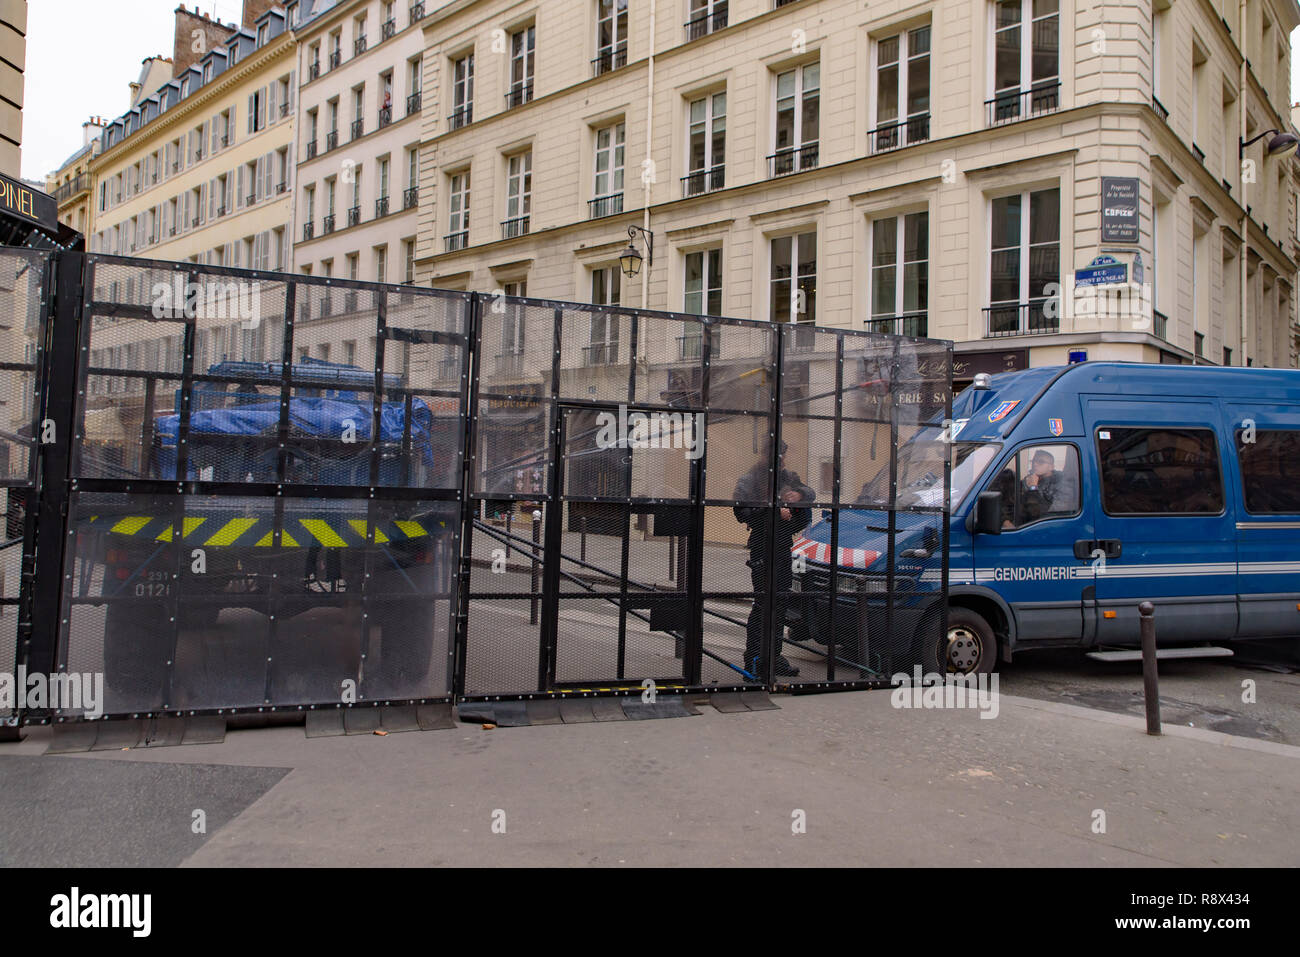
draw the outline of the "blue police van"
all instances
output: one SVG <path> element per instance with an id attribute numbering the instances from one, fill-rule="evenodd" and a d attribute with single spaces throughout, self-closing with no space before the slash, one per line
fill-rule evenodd
<path id="1" fill-rule="evenodd" d="M 1300 636 L 1300 370 L 1087 362 L 981 377 L 955 399 L 948 436 L 936 422 L 900 450 L 900 499 L 941 502 L 942 468 L 909 469 L 911 461 L 932 458 L 939 441 L 951 439 L 949 628 L 917 630 L 924 661 L 956 673 L 987 672 L 1017 652 L 1041 647 L 1124 648 L 1140 645 L 1138 604 L 1154 601 L 1159 646 Z M 863 521 L 849 510 L 841 515 L 839 579 L 879 576 L 885 557 L 877 522 Z M 823 517 L 797 544 L 804 580 L 827 575 L 831 523 Z M 900 513 L 895 555 L 926 554 L 935 543 L 910 542 L 906 513 Z M 807 639 L 813 615 L 792 611 L 792 640 Z M 925 499 L 927 482 L 939 499 Z M 855 564 L 843 556 L 868 556 Z"/>

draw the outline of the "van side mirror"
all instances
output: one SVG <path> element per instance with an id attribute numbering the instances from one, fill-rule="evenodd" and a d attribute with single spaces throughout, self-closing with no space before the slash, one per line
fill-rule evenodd
<path id="1" fill-rule="evenodd" d="M 984 491 L 979 494 L 976 503 L 974 515 L 975 520 L 973 531 L 977 534 L 988 534 L 997 535 L 1001 533 L 1002 494 L 998 491 Z"/>

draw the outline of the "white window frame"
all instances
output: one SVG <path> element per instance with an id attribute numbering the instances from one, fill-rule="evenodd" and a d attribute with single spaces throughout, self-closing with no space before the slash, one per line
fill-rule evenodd
<path id="1" fill-rule="evenodd" d="M 867 257 L 866 261 L 868 280 L 866 311 L 869 323 L 906 315 L 910 312 L 906 307 L 906 284 L 907 266 L 922 262 L 926 263 L 927 301 L 926 308 L 914 311 L 926 313 L 928 319 L 929 241 L 929 209 L 925 208 L 900 211 L 871 219 L 867 233 Z M 878 266 L 875 262 L 875 224 L 888 221 L 895 224 L 895 258 L 887 265 Z M 894 271 L 894 303 L 891 313 L 878 315 L 874 312 L 877 271 L 891 267 Z M 924 230 L 926 235 L 927 256 L 923 259 L 907 259 L 906 240 L 907 217 L 925 216 Z M 909 334 L 897 329 L 888 331 Z M 868 329 L 876 329 L 869 324 Z"/>
<path id="2" fill-rule="evenodd" d="M 1059 184 L 1002 193 L 986 197 L 986 233 L 985 284 L 987 305 L 1007 307 L 1014 304 L 1008 300 L 992 301 L 992 260 L 995 250 L 992 244 L 993 202 L 1019 195 L 1021 206 L 1018 266 L 1019 276 L 1016 306 L 1027 305 L 1046 297 L 1031 295 L 1030 283 L 1031 275 L 1032 195 L 1038 192 L 1058 191 L 1058 204 L 1062 201 L 1063 193 Z M 1058 251 L 1058 285 L 1060 281 L 1060 268 L 1064 261 L 1060 254 L 1065 223 L 1058 206 L 1058 234 L 1055 241 Z M 1025 334 L 1030 331 L 1025 326 L 1026 315 L 1018 310 L 1019 334 Z"/>
<path id="3" fill-rule="evenodd" d="M 934 86 L 932 50 L 933 32 L 931 24 L 927 22 L 880 38 L 872 45 L 871 88 L 869 99 L 869 129 L 878 131 L 882 122 L 879 113 L 880 72 L 886 66 L 880 62 L 880 46 L 887 41 L 898 40 L 899 47 L 897 59 L 890 64 L 898 71 L 895 117 L 889 121 L 898 131 L 897 139 L 890 145 L 872 147 L 876 151 L 900 147 L 929 140 L 929 121 L 925 122 L 925 135 L 911 136 L 913 123 L 923 117 L 929 118 L 933 112 L 930 108 L 912 115 L 908 113 L 907 105 L 910 92 L 910 66 L 913 60 L 925 59 L 927 63 L 929 97 L 932 101 Z M 914 53 L 915 36 L 923 30 L 929 35 L 924 53 Z M 880 143 L 880 137 L 878 132 L 876 138 Z"/>
<path id="4" fill-rule="evenodd" d="M 593 199 L 601 199 L 623 194 L 625 182 L 626 122 L 621 120 L 616 123 L 595 130 L 593 166 Z M 602 176 L 607 176 L 609 189 L 603 192 L 598 188 Z M 609 143 L 605 146 L 601 146 L 601 137 L 605 134 L 609 134 Z M 608 168 L 601 170 L 602 156 L 607 156 Z M 617 189 L 612 187 L 616 179 L 618 183 Z"/>
<path id="5" fill-rule="evenodd" d="M 521 27 L 510 34 L 510 57 L 508 63 L 509 73 L 507 83 L 508 92 L 513 93 L 518 89 L 526 92 L 518 99 L 515 106 L 532 101 L 534 94 L 533 86 L 535 75 L 535 63 L 536 49 L 535 24 L 530 24 Z M 522 77 L 519 81 L 515 79 L 515 66 L 518 61 L 522 66 Z"/>
<path id="6" fill-rule="evenodd" d="M 799 271 L 799 241 L 802 236 L 812 235 L 814 245 L 814 267 L 811 273 L 814 297 L 818 288 L 818 272 L 820 264 L 821 245 L 819 241 L 818 231 L 815 226 L 801 231 L 769 237 L 767 245 L 769 262 L 766 301 L 769 314 L 768 318 L 770 322 L 816 323 L 816 303 L 814 299 L 813 309 L 801 315 L 795 308 L 801 275 Z M 772 277 L 772 268 L 775 263 L 775 244 L 783 239 L 791 239 L 791 275 L 787 278 L 779 279 Z M 779 282 L 790 282 L 790 318 L 783 320 L 777 318 L 772 312 L 772 287 Z"/>
<path id="7" fill-rule="evenodd" d="M 1021 0 L 1021 18 L 1014 29 L 1020 29 L 1019 72 L 1019 85 L 1014 88 L 1017 94 L 1023 94 L 1033 89 L 1036 83 L 1046 87 L 1052 78 L 1046 78 L 1035 81 L 1032 76 L 1033 66 L 1033 47 L 1034 23 L 1053 17 L 1057 18 L 1057 60 L 1054 80 L 1059 86 L 1061 79 L 1061 48 L 1060 5 L 1058 1 L 1056 11 L 1039 17 L 1033 17 L 1033 0 Z M 989 5 L 988 53 L 989 73 L 987 99 L 996 99 L 999 93 L 1009 94 L 1013 88 L 997 89 L 996 61 L 998 33 L 1014 28 L 1007 27 L 1000 30 L 997 25 L 998 0 L 994 0 Z"/>
<path id="8" fill-rule="evenodd" d="M 771 154 L 788 154 L 795 157 L 792 172 L 805 168 L 813 168 L 819 164 L 814 160 L 805 167 L 803 158 L 804 148 L 820 142 L 820 60 L 813 60 L 772 75 L 771 118 Z M 787 147 L 777 147 L 778 129 L 778 119 L 781 109 L 780 80 L 791 73 L 795 79 L 794 90 L 791 95 L 794 101 L 793 118 L 793 142 Z M 806 71 L 810 68 L 817 68 L 817 85 L 815 89 L 818 101 L 818 139 L 804 140 L 803 119 L 803 105 L 809 91 L 806 87 Z"/>
<path id="9" fill-rule="evenodd" d="M 710 185 L 713 181 L 712 171 L 721 166 L 725 177 L 725 165 L 727 122 L 727 91 L 723 89 L 691 100 L 687 104 L 686 169 L 689 177 L 701 176 L 703 181 L 701 188 L 692 192 L 688 180 L 687 195 L 695 195 L 722 187 Z M 692 143 L 698 127 L 704 138 L 704 167 L 696 169 L 692 165 Z M 720 131 L 723 139 L 723 156 L 721 164 L 714 154 L 714 138 Z M 706 116 L 701 120 L 694 119 L 695 106 L 702 104 Z M 716 110 L 720 98 L 722 105 L 721 115 Z M 720 121 L 721 129 L 717 129 Z"/>
<path id="10" fill-rule="evenodd" d="M 463 169 L 449 176 L 448 208 L 450 216 L 448 234 L 468 233 L 470 205 L 471 181 L 469 169 Z"/>
<path id="11" fill-rule="evenodd" d="M 507 159 L 506 196 L 506 221 L 531 216 L 532 174 L 532 149 L 510 155 Z"/>

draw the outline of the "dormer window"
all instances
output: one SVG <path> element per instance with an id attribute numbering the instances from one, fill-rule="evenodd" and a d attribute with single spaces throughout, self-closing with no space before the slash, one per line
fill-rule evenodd
<path id="1" fill-rule="evenodd" d="M 287 6 L 287 22 L 290 27 L 296 27 L 298 23 L 298 6 L 296 3 L 292 3 Z"/>
<path id="2" fill-rule="evenodd" d="M 233 65 L 238 59 L 238 44 L 232 44 L 229 48 L 229 63 Z"/>
<path id="3" fill-rule="evenodd" d="M 268 32 L 268 25 L 265 23 L 259 25 L 257 31 L 257 44 L 259 48 L 266 43 Z"/>
<path id="4" fill-rule="evenodd" d="M 180 94 L 183 99 L 189 95 L 190 85 L 190 78 L 187 76 L 181 80 Z"/>
<path id="5" fill-rule="evenodd" d="M 210 81 L 212 77 L 212 60 L 204 63 L 202 75 L 204 84 Z"/>

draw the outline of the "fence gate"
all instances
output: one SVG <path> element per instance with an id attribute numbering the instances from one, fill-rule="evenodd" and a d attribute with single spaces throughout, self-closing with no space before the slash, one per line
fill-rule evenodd
<path id="1" fill-rule="evenodd" d="M 0 722 L 297 710 L 490 698 L 639 693 L 647 680 L 663 692 L 764 687 L 849 688 L 879 685 L 918 662 L 931 669 L 946 633 L 951 352 L 949 343 L 849 331 L 476 294 L 105 256 L 8 250 L 0 258 L 0 290 L 11 319 L 0 353 L 0 382 L 8 418 L 0 434 L 9 521 L 0 551 L 0 610 L 13 624 L 0 630 L 0 654 L 31 672 L 57 677 L 63 693 L 102 674 L 103 700 L 59 696 L 0 709 Z"/>

